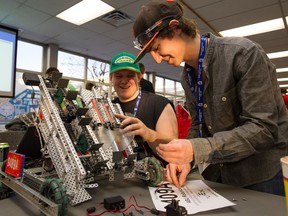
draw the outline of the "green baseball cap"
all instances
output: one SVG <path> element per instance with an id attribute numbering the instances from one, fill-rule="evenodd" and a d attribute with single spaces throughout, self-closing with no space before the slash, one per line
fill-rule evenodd
<path id="1" fill-rule="evenodd" d="M 134 63 L 134 62 L 136 58 L 133 54 L 125 52 L 123 52 L 114 56 L 111 62 L 110 69 L 110 74 L 116 71 L 122 70 L 123 69 L 130 70 L 135 72 L 140 73 L 140 68 L 139 63 Z"/>

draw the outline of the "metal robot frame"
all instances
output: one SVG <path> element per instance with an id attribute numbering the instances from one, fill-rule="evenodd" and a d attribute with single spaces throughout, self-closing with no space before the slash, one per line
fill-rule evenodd
<path id="1" fill-rule="evenodd" d="M 71 205 L 75 205 L 86 201 L 92 198 L 86 189 L 98 187 L 97 180 L 106 176 L 111 181 L 133 178 L 138 178 L 143 180 L 150 185 L 155 186 L 161 182 L 164 178 L 163 168 L 159 162 L 153 157 L 147 157 L 138 161 L 136 150 L 138 146 L 133 137 L 127 137 L 121 133 L 120 127 L 120 120 L 113 116 L 116 113 L 123 113 L 119 104 L 113 104 L 106 94 L 102 92 L 100 87 L 95 86 L 90 90 L 81 89 L 79 93 L 73 86 L 69 84 L 69 80 L 62 78 L 62 74 L 57 74 L 50 79 L 44 78 L 39 75 L 31 74 L 23 81 L 28 85 L 32 85 L 39 86 L 41 97 L 38 102 L 39 108 L 36 119 L 33 121 L 40 136 L 42 157 L 40 165 L 32 165 L 25 167 L 22 179 L 14 179 L 3 172 L 4 167 L 0 173 L 0 182 L 14 190 L 37 207 L 45 214 L 54 215 L 63 215 L 67 214 L 68 199 Z M 46 204 L 44 205 L 39 204 L 39 200 Z M 54 193 L 50 194 L 51 188 Z M 26 195 L 28 190 L 29 196 Z"/>

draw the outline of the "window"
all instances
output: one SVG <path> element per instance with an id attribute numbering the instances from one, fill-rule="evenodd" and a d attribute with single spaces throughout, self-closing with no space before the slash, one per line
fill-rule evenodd
<path id="1" fill-rule="evenodd" d="M 157 92 L 161 93 L 162 92 L 163 94 L 164 90 L 164 79 L 160 77 L 156 76 L 155 79 L 155 92 Z"/>
<path id="2" fill-rule="evenodd" d="M 57 67 L 62 74 L 63 72 L 63 76 L 76 78 L 83 79 L 84 79 L 85 63 L 85 58 L 77 55 L 72 54 L 65 52 L 59 51 L 58 54 L 58 65 Z"/>
<path id="3" fill-rule="evenodd" d="M 180 82 L 176 82 L 176 95 L 184 95 L 184 91 L 182 86 Z"/>
<path id="4" fill-rule="evenodd" d="M 184 95 L 184 91 L 180 82 L 168 79 L 163 78 L 161 77 L 155 76 L 155 81 L 156 79 L 155 85 L 156 89 L 155 87 L 156 94 L 161 95 L 167 98 L 173 102 L 175 106 L 176 101 L 184 101 L 185 96 Z M 164 90 L 165 87 L 165 92 Z"/>
<path id="5" fill-rule="evenodd" d="M 73 87 L 74 85 L 74 88 L 78 91 L 80 91 L 80 89 L 85 88 L 84 83 L 84 82 L 72 80 L 69 80 L 69 85 L 70 83 Z"/>
<path id="6" fill-rule="evenodd" d="M 27 70 L 40 72 L 42 71 L 43 59 L 43 47 L 41 46 L 25 42 L 18 40 L 17 49 L 17 59 L 16 68 L 18 69 L 22 69 Z"/>
<path id="7" fill-rule="evenodd" d="M 91 59 L 88 59 L 87 74 L 87 80 L 92 80 L 90 81 L 109 83 L 110 81 L 109 79 L 110 65 L 107 63 Z"/>
<path id="8" fill-rule="evenodd" d="M 167 79 L 165 79 L 165 94 L 173 94 L 174 96 L 175 92 L 175 81 Z"/>

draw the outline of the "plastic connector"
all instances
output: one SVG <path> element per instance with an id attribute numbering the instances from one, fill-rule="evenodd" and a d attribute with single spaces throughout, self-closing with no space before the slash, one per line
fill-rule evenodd
<path id="1" fill-rule="evenodd" d="M 155 215 L 159 215 L 160 213 L 157 209 L 153 208 L 150 210 L 151 215 L 152 214 Z"/>
<path id="2" fill-rule="evenodd" d="M 96 211 L 96 208 L 94 207 L 90 207 L 86 209 L 87 213 L 91 214 L 92 213 Z"/>
<path id="3" fill-rule="evenodd" d="M 186 208 L 182 206 L 179 206 L 179 200 L 177 201 L 174 199 L 172 199 L 172 203 L 168 205 L 164 208 L 166 208 L 166 216 L 186 216 L 188 215 L 187 212 Z"/>
<path id="4" fill-rule="evenodd" d="M 117 210 L 124 209 L 125 207 L 125 201 L 123 197 L 121 196 L 116 196 L 114 197 L 105 198 L 104 201 L 104 208 L 108 210 Z"/>

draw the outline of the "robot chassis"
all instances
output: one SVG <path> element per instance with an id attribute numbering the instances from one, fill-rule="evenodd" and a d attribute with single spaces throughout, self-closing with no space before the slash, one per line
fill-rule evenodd
<path id="1" fill-rule="evenodd" d="M 0 182 L 4 188 L 9 187 L 19 194 L 39 209 L 43 213 L 47 215 L 67 215 L 67 204 L 76 205 L 92 198 L 86 189 L 98 187 L 97 180 L 107 178 L 111 181 L 133 178 L 138 178 L 144 180 L 149 186 L 157 186 L 164 178 L 163 168 L 160 163 L 153 157 L 146 157 L 140 160 L 137 159 L 137 152 L 138 146 L 133 137 L 127 137 L 121 133 L 120 124 L 120 120 L 113 115 L 116 113 L 124 114 L 119 104 L 113 104 L 105 92 L 103 95 L 101 89 L 95 86 L 90 90 L 81 89 L 79 93 L 69 84 L 69 80 L 60 78 L 44 79 L 42 76 L 34 74 L 34 80 L 28 83 L 39 86 L 41 97 L 40 101 L 38 101 L 39 109 L 36 119 L 34 119 L 34 124 L 40 136 L 42 157 L 41 164 L 25 167 L 22 178 L 16 179 L 8 175 L 4 171 L 4 165 L 0 174 Z"/>

